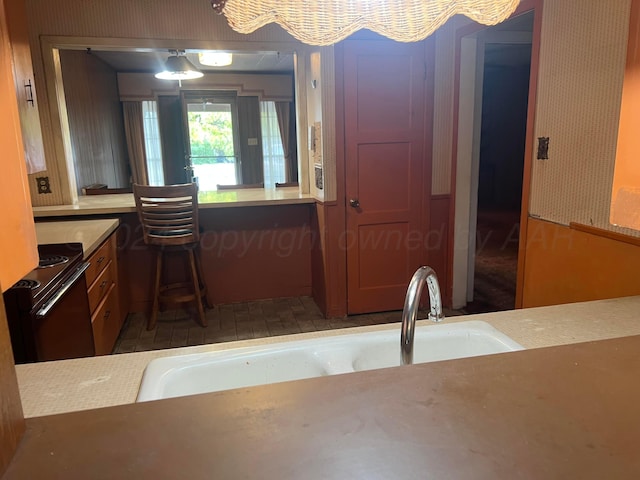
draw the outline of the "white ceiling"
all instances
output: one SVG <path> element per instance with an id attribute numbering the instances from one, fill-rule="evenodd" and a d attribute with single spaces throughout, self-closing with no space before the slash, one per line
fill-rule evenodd
<path id="1" fill-rule="evenodd" d="M 294 59 L 292 53 L 268 52 L 251 52 L 233 53 L 233 61 L 231 65 L 223 67 L 214 67 L 201 65 L 198 61 L 198 53 L 189 51 L 185 54 L 193 64 L 205 72 L 231 71 L 236 72 L 269 72 L 274 73 L 293 72 Z M 137 52 L 129 51 L 101 51 L 91 50 L 90 53 L 100 58 L 118 72 L 148 72 L 155 73 L 163 70 L 165 61 L 169 55 L 169 51 L 157 51 Z"/>

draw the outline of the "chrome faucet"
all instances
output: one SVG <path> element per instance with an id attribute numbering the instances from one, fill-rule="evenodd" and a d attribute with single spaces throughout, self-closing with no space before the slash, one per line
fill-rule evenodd
<path id="1" fill-rule="evenodd" d="M 427 266 L 421 266 L 414 274 L 409 284 L 407 291 L 402 315 L 401 336 L 401 365 L 408 365 L 413 363 L 413 351 L 415 324 L 419 307 L 421 292 L 426 282 L 428 288 L 430 305 L 430 311 L 428 315 L 428 319 L 438 323 L 444 319 L 442 308 L 441 294 L 436 274 L 432 268 Z"/>

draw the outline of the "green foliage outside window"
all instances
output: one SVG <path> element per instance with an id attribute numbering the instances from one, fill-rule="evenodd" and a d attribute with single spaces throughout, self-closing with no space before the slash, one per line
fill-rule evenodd
<path id="1" fill-rule="evenodd" d="M 225 163 L 235 163 L 234 153 L 232 120 L 230 112 L 188 112 L 189 133 L 192 159 L 192 164 L 199 165 Z"/>

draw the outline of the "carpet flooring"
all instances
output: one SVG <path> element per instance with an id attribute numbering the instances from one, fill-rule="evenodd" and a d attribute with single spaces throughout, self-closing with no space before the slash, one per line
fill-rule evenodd
<path id="1" fill-rule="evenodd" d="M 484 313 L 494 311 L 509 310 L 515 308 L 515 300 L 519 231 L 519 212 L 486 212 L 478 212 L 476 240 L 476 252 L 474 290 L 474 298 L 463 310 L 467 313 Z"/>

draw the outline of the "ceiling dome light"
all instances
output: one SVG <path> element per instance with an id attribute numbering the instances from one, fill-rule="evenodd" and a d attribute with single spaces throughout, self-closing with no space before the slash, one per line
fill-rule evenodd
<path id="1" fill-rule="evenodd" d="M 205 52 L 199 52 L 198 57 L 199 63 L 203 65 L 210 66 L 218 67 L 227 66 L 232 64 L 232 53 L 213 51 L 207 51 Z"/>
<path id="2" fill-rule="evenodd" d="M 183 51 L 170 51 L 171 55 L 167 59 L 165 63 L 165 70 L 155 74 L 155 77 L 159 79 L 170 80 L 186 80 L 199 78 L 203 76 L 203 73 L 188 60 Z"/>

